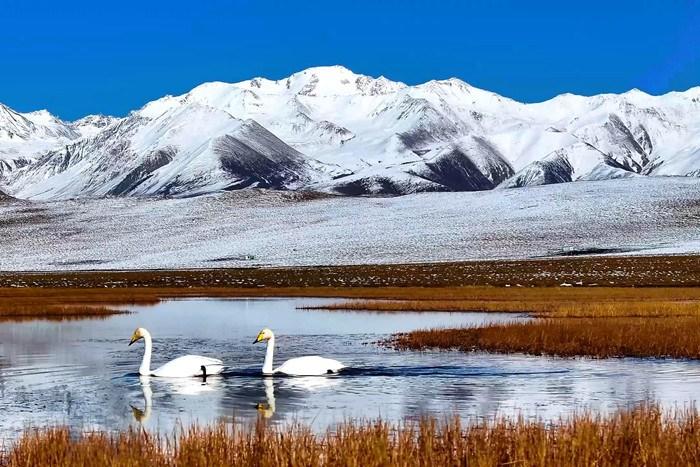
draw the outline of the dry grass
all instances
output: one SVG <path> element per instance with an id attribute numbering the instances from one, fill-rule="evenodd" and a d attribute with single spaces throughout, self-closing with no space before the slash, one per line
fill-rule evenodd
<path id="1" fill-rule="evenodd" d="M 0 307 L 0 322 L 5 321 L 24 321 L 38 319 L 54 321 L 65 321 L 91 318 L 96 319 L 106 318 L 114 315 L 128 313 L 128 311 L 120 309 L 94 306 L 68 305 L 51 305 L 40 307 L 31 307 L 18 306 Z"/>
<path id="2" fill-rule="evenodd" d="M 557 287 L 535 288 L 459 287 L 274 287 L 250 288 L 222 287 L 159 287 L 142 286 L 126 288 L 96 288 L 42 287 L 0 288 L 0 319 L 43 317 L 106 315 L 111 312 L 118 312 L 130 305 L 154 305 L 164 299 L 206 297 L 230 298 L 251 297 L 338 297 L 358 300 L 321 306 L 316 308 L 385 311 L 470 311 L 525 312 L 540 316 L 582 317 L 643 316 L 696 316 L 700 314 L 700 288 L 565 288 Z"/>
<path id="3" fill-rule="evenodd" d="M 149 295 L 142 295 L 137 292 L 129 291 L 118 294 L 111 294 L 107 291 L 99 289 L 84 290 L 11 288 L 12 289 L 0 289 L 0 321 L 12 321 L 36 319 L 57 320 L 70 320 L 86 318 L 105 318 L 112 315 L 126 313 L 125 306 L 136 304 L 153 304 L 158 303 L 158 299 Z"/>
<path id="4" fill-rule="evenodd" d="M 553 299 L 549 301 L 498 300 L 483 301 L 479 300 L 356 300 L 320 305 L 299 307 L 305 309 L 344 310 L 391 312 L 403 312 L 407 311 L 424 312 L 430 311 L 463 312 L 527 313 L 539 317 L 569 317 L 573 318 L 596 317 L 602 318 L 613 317 L 661 317 L 700 316 L 700 301 L 689 300 L 677 301 L 671 298 L 667 301 L 657 301 L 646 299 L 631 301 L 612 300 L 601 302 L 595 297 L 584 297 L 579 294 L 579 298 Z"/>
<path id="5" fill-rule="evenodd" d="M 444 349 L 479 350 L 493 352 L 519 352 L 539 355 L 609 357 L 645 357 L 700 358 L 700 288 L 651 288 L 647 289 L 621 288 L 546 288 L 516 289 L 472 288 L 470 299 L 424 300 L 366 300 L 332 304 L 326 308 L 336 309 L 448 311 L 517 312 L 529 314 L 539 319 L 469 328 L 421 330 L 395 336 L 389 343 L 399 349 Z"/>
<path id="6" fill-rule="evenodd" d="M 52 273 L 32 273 L 0 272 L 0 287 L 24 286 L 29 287 L 85 287 L 89 288 L 176 287 L 227 287 L 250 288 L 338 287 L 342 288 L 365 287 L 425 287 L 500 286 L 553 287 L 561 284 L 636 287 L 645 286 L 700 287 L 700 257 L 696 255 L 675 255 L 671 256 L 600 256 L 574 257 L 528 260 L 510 260 L 409 264 L 317 266 L 278 268 L 215 268 L 217 263 L 212 263 L 212 269 L 124 271 L 64 271 Z"/>
<path id="7" fill-rule="evenodd" d="M 478 350 L 505 353 L 526 353 L 536 355 L 550 355 L 567 357 L 586 356 L 599 358 L 616 357 L 647 357 L 700 359 L 700 317 L 653 318 L 625 318 L 541 319 L 525 322 L 514 322 L 469 328 L 420 330 L 394 336 L 389 344 L 398 349 L 457 349 L 465 351 Z"/>
<path id="8" fill-rule="evenodd" d="M 550 425 L 522 419 L 501 419 L 464 425 L 456 418 L 441 424 L 431 419 L 396 426 L 381 422 L 347 423 L 320 436 L 304 427 L 270 428 L 261 421 L 249 429 L 236 430 L 222 424 L 207 428 L 191 428 L 168 440 L 135 430 L 115 434 L 89 433 L 76 437 L 60 428 L 29 432 L 12 448 L 0 456 L 0 464 L 4 467 L 54 466 L 58 467 L 79 466 L 251 466 L 268 467 L 285 465 L 289 467 L 304 466 L 469 466 L 478 467 L 516 465 L 521 466 L 665 466 L 696 465 L 700 464 L 700 416 L 694 408 L 665 413 L 653 404 L 604 416 L 584 413 Z"/>

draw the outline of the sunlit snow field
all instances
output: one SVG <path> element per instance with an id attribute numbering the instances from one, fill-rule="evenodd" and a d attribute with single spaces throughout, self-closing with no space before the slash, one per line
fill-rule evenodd
<path id="1" fill-rule="evenodd" d="M 500 258 L 526 258 L 579 253 L 589 251 L 632 254 L 700 252 L 700 178 L 637 178 L 597 182 L 580 182 L 529 188 L 462 193 L 431 193 L 389 198 L 326 197 L 302 201 L 299 194 L 250 190 L 186 199 L 114 199 L 0 203 L 0 270 L 116 269 L 310 265 L 418 262 Z"/>

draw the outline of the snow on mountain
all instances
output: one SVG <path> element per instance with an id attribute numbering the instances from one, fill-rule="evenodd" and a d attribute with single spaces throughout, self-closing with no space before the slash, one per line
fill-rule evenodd
<path id="1" fill-rule="evenodd" d="M 21 167 L 30 165 L 35 159 L 36 155 L 77 138 L 80 136 L 72 127 L 44 110 L 27 113 L 19 113 L 0 103 L 0 184 L 12 172 Z"/>
<path id="2" fill-rule="evenodd" d="M 587 97 L 565 94 L 541 103 L 526 104 L 474 87 L 458 79 L 435 80 L 415 86 L 357 74 L 341 66 L 313 67 L 279 80 L 257 78 L 237 83 L 210 82 L 179 96 L 167 96 L 149 103 L 124 119 L 92 115 L 67 125 L 45 113 L 19 114 L 3 107 L 9 117 L 0 115 L 0 131 L 43 142 L 7 164 L 4 184 L 0 157 L 0 184 L 19 197 L 58 198 L 116 195 L 188 195 L 253 186 L 287 189 L 311 189 L 350 195 L 375 194 L 403 194 L 424 191 L 467 191 L 646 175 L 700 176 L 700 87 L 655 97 L 638 90 Z M 0 153 L 13 149 L 0 132 Z"/>
<path id="3" fill-rule="evenodd" d="M 321 165 L 306 158 L 252 120 L 240 120 L 221 110 L 197 104 L 169 108 L 155 118 L 148 118 L 136 113 L 107 127 L 92 137 L 83 138 L 71 144 L 43 155 L 33 165 L 16 170 L 10 191 L 22 198 L 45 199 L 133 195 L 190 195 L 252 186 L 279 189 L 295 189 L 303 186 L 322 169 Z"/>
<path id="4" fill-rule="evenodd" d="M 70 126 L 82 137 L 90 137 L 94 136 L 105 128 L 120 120 L 119 119 L 111 116 L 99 115 L 89 115 L 70 123 Z"/>

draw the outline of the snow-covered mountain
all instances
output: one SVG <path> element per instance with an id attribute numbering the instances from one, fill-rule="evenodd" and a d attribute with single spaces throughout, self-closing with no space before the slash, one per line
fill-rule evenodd
<path id="1" fill-rule="evenodd" d="M 93 115 L 71 123 L 62 122 L 43 111 L 24 115 L 0 106 L 0 187 L 17 197 L 46 199 L 114 195 L 164 195 L 183 196 L 248 187 L 319 190 L 349 195 L 374 194 L 400 194 L 423 191 L 468 191 L 567 182 L 582 179 L 593 180 L 660 175 L 700 176 L 700 87 L 655 97 L 637 90 L 587 97 L 564 94 L 542 103 L 524 104 L 472 86 L 457 79 L 427 82 L 416 86 L 356 74 L 342 66 L 310 68 L 278 81 L 259 78 L 237 83 L 207 82 L 182 95 L 163 97 L 121 119 Z"/>

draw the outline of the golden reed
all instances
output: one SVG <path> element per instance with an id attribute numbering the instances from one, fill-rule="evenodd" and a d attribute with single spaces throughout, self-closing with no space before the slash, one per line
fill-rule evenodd
<path id="1" fill-rule="evenodd" d="M 257 466 L 261 467 L 332 466 L 364 467 L 383 466 L 469 466 L 473 467 L 500 466 L 687 466 L 700 464 L 700 414 L 692 407 L 665 413 L 655 405 L 643 405 L 637 408 L 621 410 L 608 416 L 580 413 L 551 424 L 518 418 L 483 421 L 465 425 L 457 417 L 441 423 L 429 418 L 398 425 L 381 422 L 348 422 L 322 435 L 315 434 L 307 427 L 298 425 L 272 429 L 263 420 L 246 429 L 236 429 L 220 424 L 205 428 L 191 427 L 172 437 L 155 436 L 138 430 L 115 433 L 94 432 L 73 436 L 64 428 L 30 431 L 0 456 L 2 467 L 67 466 L 188 466 Z"/>

